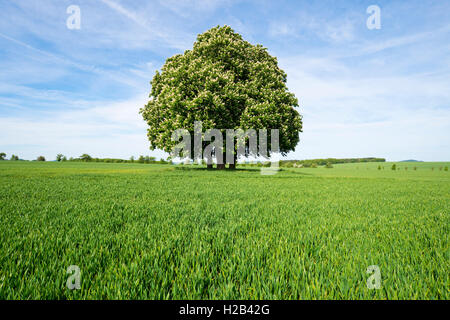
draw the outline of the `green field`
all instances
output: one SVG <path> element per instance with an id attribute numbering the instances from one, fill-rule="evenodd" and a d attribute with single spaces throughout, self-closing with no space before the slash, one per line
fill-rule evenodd
<path id="1" fill-rule="evenodd" d="M 261 176 L 256 167 L 234 171 L 206 171 L 194 166 L 183 166 L 184 170 L 168 165 L 0 161 L 0 299 L 337 299 L 450 299 L 450 254 L 449 249 L 450 171 L 439 170 L 450 163 L 397 163 L 401 170 L 391 171 L 391 163 L 335 164 L 333 169 L 319 168 L 284 169 L 274 176 Z M 380 266 L 382 289 L 368 290 L 366 269 L 371 265 Z M 78 265 L 81 271 L 81 290 L 69 290 L 66 286 L 69 265 Z"/>

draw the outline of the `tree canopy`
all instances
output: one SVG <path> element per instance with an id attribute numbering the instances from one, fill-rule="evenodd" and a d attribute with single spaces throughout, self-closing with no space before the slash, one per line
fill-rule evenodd
<path id="1" fill-rule="evenodd" d="M 88 154 L 83 154 L 80 156 L 80 160 L 85 161 L 91 161 L 92 159 L 92 157 Z"/>
<path id="2" fill-rule="evenodd" d="M 177 142 L 171 140 L 172 134 L 176 129 L 187 129 L 190 133 L 194 133 L 194 121 L 202 121 L 203 130 L 208 129 L 279 129 L 279 147 L 282 154 L 294 150 L 299 141 L 299 134 L 302 130 L 302 117 L 296 109 L 298 101 L 294 94 L 289 92 L 286 84 L 287 74 L 278 67 L 277 59 L 271 56 L 263 46 L 250 44 L 228 26 L 217 26 L 199 35 L 192 49 L 168 58 L 161 70 L 157 71 L 151 82 L 150 101 L 139 111 L 148 125 L 148 135 L 151 150 L 158 148 L 170 153 Z M 268 144 L 270 148 L 270 137 Z"/>

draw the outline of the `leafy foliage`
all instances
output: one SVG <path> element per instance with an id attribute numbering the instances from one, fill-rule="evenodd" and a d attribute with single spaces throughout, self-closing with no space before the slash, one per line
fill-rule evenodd
<path id="1" fill-rule="evenodd" d="M 82 161 L 83 161 L 87 162 L 92 160 L 92 157 L 88 154 L 84 154 L 82 155 L 81 155 L 79 159 Z"/>
<path id="2" fill-rule="evenodd" d="M 177 143 L 171 140 L 172 132 L 177 129 L 187 129 L 193 136 L 194 130 L 194 121 L 202 121 L 204 131 L 209 128 L 224 129 L 280 129 L 280 151 L 284 154 L 294 149 L 299 141 L 299 133 L 302 129 L 302 119 L 298 111 L 293 108 L 299 106 L 296 98 L 286 87 L 286 73 L 278 67 L 277 59 L 269 55 L 266 48 L 259 45 L 255 46 L 246 41 L 228 26 L 217 26 L 198 36 L 193 48 L 168 59 L 162 68 L 161 72 L 157 71 L 151 83 L 150 101 L 140 112 L 149 126 L 148 135 L 152 149 L 158 148 L 170 153 Z M 267 140 L 270 149 L 270 133 Z"/>

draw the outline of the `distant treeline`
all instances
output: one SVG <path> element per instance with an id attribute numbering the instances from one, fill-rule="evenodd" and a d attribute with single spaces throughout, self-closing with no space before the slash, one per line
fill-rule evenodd
<path id="1" fill-rule="evenodd" d="M 353 163 L 376 162 L 384 162 L 387 160 L 383 158 L 367 157 L 369 158 L 348 158 L 338 159 L 334 158 L 320 159 L 298 160 L 281 160 L 280 163 L 281 166 L 288 163 L 293 165 L 294 164 L 301 165 L 304 167 L 309 167 L 315 165 L 339 164 L 346 163 Z"/>
<path id="2" fill-rule="evenodd" d="M 278 162 L 281 167 L 310 167 L 325 166 L 330 167 L 334 164 L 351 163 L 380 162 L 384 162 L 387 160 L 383 158 L 368 157 L 366 158 L 346 158 L 340 159 L 334 158 L 299 160 L 282 160 Z M 171 164 L 173 163 L 170 157 L 165 160 L 162 158 L 156 161 L 156 157 L 140 155 L 136 160 L 132 155 L 129 160 L 114 158 L 94 158 L 87 154 L 84 154 L 77 158 L 68 158 L 62 154 L 58 154 L 56 157 L 56 161 L 61 162 L 69 161 L 74 162 L 94 162 L 117 163 L 129 163 L 162 164 Z M 260 161 L 256 163 L 247 163 L 249 162 L 239 163 L 242 166 L 270 166 L 270 161 Z M 0 155 L 0 160 L 5 160 L 6 154 L 2 152 Z M 46 161 L 45 157 L 40 156 L 35 160 L 40 161 Z M 19 156 L 12 155 L 10 160 L 19 160 Z M 201 162 L 205 165 L 205 161 Z"/>
<path id="3" fill-rule="evenodd" d="M 142 155 L 138 158 L 136 159 L 132 156 L 129 160 L 114 158 L 94 158 L 86 154 L 85 154 L 78 158 L 71 158 L 67 160 L 65 157 L 57 157 L 57 161 L 61 161 L 82 162 L 94 162 L 117 163 L 142 163 L 151 164 L 149 163 L 158 164 L 164 164 L 171 163 L 171 160 L 167 161 L 163 159 L 158 160 L 157 161 L 155 157 L 147 156 L 142 156 Z"/>

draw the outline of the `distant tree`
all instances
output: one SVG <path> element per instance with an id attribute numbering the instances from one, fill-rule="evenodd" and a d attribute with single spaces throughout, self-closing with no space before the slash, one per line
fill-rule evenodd
<path id="1" fill-rule="evenodd" d="M 45 157 L 43 156 L 38 156 L 36 160 L 39 161 L 46 161 Z"/>
<path id="2" fill-rule="evenodd" d="M 312 163 L 311 166 L 311 168 L 317 168 L 317 164 L 316 163 Z"/>
<path id="3" fill-rule="evenodd" d="M 4 152 L 0 153 L 0 160 L 5 160 L 6 154 L 7 153 L 2 153 Z"/>
<path id="4" fill-rule="evenodd" d="M 10 160 L 13 161 L 18 161 L 19 159 L 19 157 L 18 156 L 13 154 L 13 156 L 12 154 Z"/>
<path id="5" fill-rule="evenodd" d="M 134 156 L 131 156 L 130 158 L 130 162 L 133 163 L 134 163 Z"/>
<path id="6" fill-rule="evenodd" d="M 80 156 L 80 160 L 87 162 L 91 161 L 92 159 L 92 157 L 91 156 L 87 154 L 84 154 Z"/>
<path id="7" fill-rule="evenodd" d="M 75 158 L 71 157 L 70 156 L 69 161 L 73 161 L 74 159 Z"/>
<path id="8" fill-rule="evenodd" d="M 417 169 L 417 167 L 415 167 L 412 169 L 416 171 Z"/>
<path id="9" fill-rule="evenodd" d="M 56 157 L 56 159 L 58 162 L 63 161 L 61 160 L 65 157 L 64 156 L 63 154 L 58 154 Z"/>
<path id="10" fill-rule="evenodd" d="M 63 162 L 67 161 L 67 159 L 65 155 L 62 159 Z"/>
<path id="11" fill-rule="evenodd" d="M 324 167 L 327 168 L 333 168 L 333 164 L 332 166 L 331 162 L 327 162 L 326 166 Z"/>
<path id="12" fill-rule="evenodd" d="M 303 165 L 304 168 L 308 168 L 311 167 L 311 163 L 309 162 L 304 162 Z"/>
<path id="13" fill-rule="evenodd" d="M 381 170 L 381 166 L 379 164 L 378 169 L 379 170 Z"/>
<path id="14" fill-rule="evenodd" d="M 392 170 L 396 170 L 397 169 L 396 164 L 393 164 L 391 168 Z"/>
<path id="15" fill-rule="evenodd" d="M 143 155 L 140 155 L 138 159 L 139 164 L 140 163 L 144 163 L 145 161 L 145 159 Z"/>
<path id="16" fill-rule="evenodd" d="M 156 162 L 156 157 L 149 156 L 145 156 L 144 158 L 143 156 L 144 162 L 145 163 L 149 163 Z"/>

